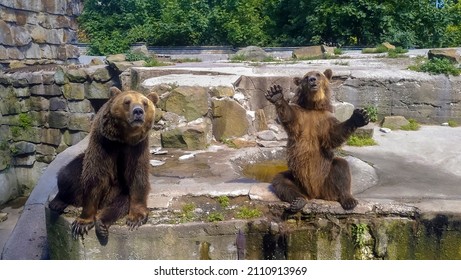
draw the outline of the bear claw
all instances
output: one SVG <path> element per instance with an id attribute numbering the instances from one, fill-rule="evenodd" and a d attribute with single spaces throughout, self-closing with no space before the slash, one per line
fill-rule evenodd
<path id="1" fill-rule="evenodd" d="M 290 211 L 295 212 L 299 212 L 307 203 L 306 199 L 302 198 L 303 197 L 299 197 L 295 199 L 290 203 Z"/>
<path id="2" fill-rule="evenodd" d="M 93 221 L 89 222 L 87 222 L 80 220 L 77 218 L 72 224 L 71 230 L 73 239 L 76 240 L 77 240 L 80 235 L 83 239 L 84 234 L 88 234 L 88 231 L 94 226 L 94 222 Z"/>
<path id="3" fill-rule="evenodd" d="M 344 199 L 340 201 L 340 203 L 343 209 L 346 210 L 351 210 L 357 206 L 358 205 L 358 201 L 354 198 L 353 197 L 349 197 L 349 198 Z"/>
<path id="4" fill-rule="evenodd" d="M 275 103 L 280 100 L 283 99 L 283 90 L 281 86 L 279 85 L 273 85 L 275 86 L 271 86 L 270 91 L 269 89 L 265 95 L 266 99 L 272 103 Z"/>

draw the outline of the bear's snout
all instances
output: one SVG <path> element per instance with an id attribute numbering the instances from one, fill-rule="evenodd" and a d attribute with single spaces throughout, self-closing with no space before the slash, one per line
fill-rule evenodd
<path id="1" fill-rule="evenodd" d="M 144 117 L 145 113 L 144 109 L 140 106 L 134 106 L 132 109 L 132 122 L 135 123 L 140 123 L 144 122 Z"/>
<path id="2" fill-rule="evenodd" d="M 135 116 L 142 116 L 144 115 L 144 111 L 142 107 L 138 106 L 134 107 L 132 111 L 133 115 L 133 116 L 137 117 Z"/>

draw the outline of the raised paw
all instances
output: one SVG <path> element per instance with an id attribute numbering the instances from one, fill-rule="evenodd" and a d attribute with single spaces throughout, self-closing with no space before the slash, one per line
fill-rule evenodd
<path id="1" fill-rule="evenodd" d="M 298 212 L 307 204 L 307 200 L 306 199 L 302 197 L 299 197 L 295 199 L 290 203 L 290 211 L 293 212 Z"/>
<path id="2" fill-rule="evenodd" d="M 358 201 L 354 198 L 352 197 L 348 197 L 339 201 L 341 205 L 344 210 L 351 210 L 357 206 L 358 205 Z"/>
<path id="3" fill-rule="evenodd" d="M 356 127 L 360 127 L 364 126 L 368 124 L 370 120 L 370 118 L 366 110 L 364 109 L 355 109 L 352 114 L 351 119 Z"/>
<path id="4" fill-rule="evenodd" d="M 88 232 L 94 225 L 94 221 L 90 219 L 83 219 L 79 217 L 79 218 L 76 219 L 72 224 L 71 230 L 73 239 L 76 240 L 77 240 L 80 235 L 83 239 L 84 234 L 88 234 Z"/>
<path id="5" fill-rule="evenodd" d="M 272 85 L 265 95 L 266 99 L 270 102 L 274 104 L 279 101 L 283 99 L 283 90 L 281 86 L 279 85 L 274 85 L 273 87 Z"/>

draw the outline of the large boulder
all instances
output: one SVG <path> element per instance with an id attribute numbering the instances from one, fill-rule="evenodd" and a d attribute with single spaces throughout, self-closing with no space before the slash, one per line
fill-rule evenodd
<path id="1" fill-rule="evenodd" d="M 432 49 L 428 51 L 428 58 L 430 59 L 437 58 L 441 59 L 444 58 L 454 63 L 460 63 L 461 61 L 460 56 L 458 53 L 456 49 Z"/>
<path id="2" fill-rule="evenodd" d="M 239 137 L 247 134 L 249 127 L 249 122 L 247 118 L 247 112 L 239 103 L 232 99 L 228 98 L 222 99 L 212 99 L 213 127 L 213 134 L 216 140 L 226 139 L 235 137 Z"/>
<path id="3" fill-rule="evenodd" d="M 261 48 L 256 46 L 248 46 L 238 51 L 235 55 L 235 56 L 244 58 L 244 60 L 253 61 L 262 61 L 268 57 L 270 56 Z"/>
<path id="4" fill-rule="evenodd" d="M 162 132 L 161 135 L 161 141 L 162 147 L 167 148 L 182 148 L 190 150 L 197 150 L 206 149 L 210 141 L 209 140 L 210 128 L 209 119 L 201 119 L 204 121 L 196 121 L 189 123 L 186 125 L 177 127 L 174 129 Z"/>
<path id="5" fill-rule="evenodd" d="M 204 116 L 208 114 L 208 92 L 207 88 L 203 87 L 195 86 L 181 86 L 174 89 L 165 99 L 160 106 L 163 110 L 168 112 L 172 112 L 185 117 L 187 121 L 192 121 Z"/>

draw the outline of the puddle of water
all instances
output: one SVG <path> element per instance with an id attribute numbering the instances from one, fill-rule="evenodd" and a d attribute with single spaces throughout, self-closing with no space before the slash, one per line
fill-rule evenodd
<path id="1" fill-rule="evenodd" d="M 244 167 L 242 172 L 245 177 L 256 180 L 262 182 L 271 183 L 275 175 L 281 172 L 288 170 L 287 164 L 285 160 L 268 160 L 253 164 L 249 164 Z"/>

